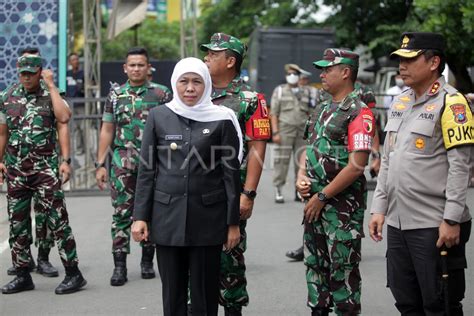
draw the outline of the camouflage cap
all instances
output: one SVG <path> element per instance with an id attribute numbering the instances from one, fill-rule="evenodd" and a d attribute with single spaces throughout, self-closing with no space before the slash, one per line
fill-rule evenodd
<path id="1" fill-rule="evenodd" d="M 316 61 L 312 64 L 317 68 L 324 68 L 340 64 L 344 64 L 352 66 L 358 68 L 359 64 L 359 55 L 354 52 L 348 50 L 332 48 L 327 48 L 324 52 L 322 60 Z"/>
<path id="2" fill-rule="evenodd" d="M 436 33 L 424 32 L 406 32 L 401 35 L 400 41 L 400 48 L 397 50 L 391 53 L 391 56 L 395 55 L 406 58 L 414 58 L 420 55 L 427 49 L 433 49 L 444 53 L 445 45 L 445 41 L 444 37 L 440 34 Z"/>
<path id="3" fill-rule="evenodd" d="M 247 49 L 246 45 L 242 43 L 239 39 L 233 36 L 223 33 L 216 33 L 212 35 L 209 44 L 201 44 L 199 48 L 203 51 L 211 50 L 214 51 L 223 51 L 228 49 L 233 51 L 237 53 L 244 58 L 245 53 Z"/>
<path id="4" fill-rule="evenodd" d="M 42 59 L 40 56 L 34 55 L 26 55 L 18 58 L 17 63 L 17 65 L 18 73 L 25 72 L 36 73 L 42 66 Z"/>

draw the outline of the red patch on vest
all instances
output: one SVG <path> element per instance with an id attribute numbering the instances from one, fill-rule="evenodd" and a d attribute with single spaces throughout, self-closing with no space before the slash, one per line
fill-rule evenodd
<path id="1" fill-rule="evenodd" d="M 371 110 L 367 108 L 362 108 L 358 116 L 349 124 L 348 129 L 348 151 L 370 151 L 372 146 L 373 138 L 375 134 L 374 123 L 374 118 L 373 114 Z"/>
<path id="2" fill-rule="evenodd" d="M 266 140 L 270 139 L 271 135 L 270 128 L 270 121 L 268 117 L 268 111 L 266 106 L 266 102 L 263 94 L 258 93 L 257 96 L 258 100 L 257 105 L 257 109 L 251 117 L 246 123 L 246 135 L 253 140 Z"/>

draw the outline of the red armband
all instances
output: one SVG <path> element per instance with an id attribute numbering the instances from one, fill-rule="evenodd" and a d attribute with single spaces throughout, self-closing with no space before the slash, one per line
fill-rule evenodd
<path id="1" fill-rule="evenodd" d="M 349 123 L 348 130 L 348 152 L 357 151 L 370 151 L 372 146 L 373 140 L 375 133 L 375 122 L 374 117 L 372 111 L 368 108 L 362 108 L 359 114 L 353 121 Z"/>
<path id="2" fill-rule="evenodd" d="M 255 140 L 266 140 L 270 139 L 271 135 L 270 130 L 270 121 L 268 116 L 268 112 L 266 102 L 263 94 L 258 93 L 257 96 L 258 100 L 256 109 L 254 113 L 246 123 L 246 134 L 250 139 Z"/>

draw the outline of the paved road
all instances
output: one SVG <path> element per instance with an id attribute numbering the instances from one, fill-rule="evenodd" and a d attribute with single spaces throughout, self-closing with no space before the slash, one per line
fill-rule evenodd
<path id="1" fill-rule="evenodd" d="M 62 267 L 59 278 L 46 278 L 36 274 L 32 274 L 36 287 L 34 291 L 11 295 L 0 295 L 0 315 L 161 315 L 161 286 L 159 278 L 151 280 L 141 280 L 139 272 L 139 250 L 135 242 L 128 260 L 129 281 L 124 287 L 110 287 L 109 282 L 113 264 L 110 252 L 110 224 L 112 210 L 109 197 L 69 197 L 67 201 L 73 230 L 77 240 L 81 271 L 89 282 L 85 290 L 71 295 L 61 296 L 54 295 L 54 289 L 64 276 Z M 280 315 L 309 315 L 310 311 L 305 305 L 306 293 L 304 274 L 305 269 L 301 262 L 290 262 L 284 255 L 285 251 L 301 244 L 302 233 L 301 220 L 301 203 L 289 201 L 294 195 L 289 184 L 285 188 L 286 204 L 277 204 L 273 203 L 273 190 L 271 184 L 271 168 L 268 163 L 263 174 L 253 216 L 248 224 L 248 249 L 246 258 L 247 262 L 250 298 L 250 305 L 245 310 L 245 315 L 263 316 Z M 363 281 L 362 303 L 363 315 L 375 316 L 382 315 L 397 315 L 390 292 L 385 286 L 385 243 L 375 244 L 367 237 L 363 242 L 363 259 L 361 266 Z M 5 284 L 12 278 L 5 273 L 11 262 L 6 240 L 8 231 L 5 208 L 5 198 L 2 194 L 0 201 L 0 285 Z M 464 302 L 465 315 L 474 315 L 474 270 L 472 266 L 467 272 L 468 288 Z M 50 257 L 54 265 L 60 268 L 60 262 L 55 247 Z M 471 266 L 474 261 L 474 252 L 471 241 L 468 251 L 468 262 Z M 474 209 L 474 189 L 469 190 L 469 205 Z"/>

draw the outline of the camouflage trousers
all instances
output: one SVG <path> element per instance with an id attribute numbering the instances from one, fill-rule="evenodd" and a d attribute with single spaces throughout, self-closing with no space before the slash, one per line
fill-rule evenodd
<path id="1" fill-rule="evenodd" d="M 26 175 L 16 168 L 8 168 L 7 177 L 7 191 L 8 213 L 10 225 L 10 236 L 9 240 L 14 268 L 22 268 L 27 267 L 30 259 L 29 247 L 32 242 L 31 221 L 31 203 L 34 198 L 34 209 L 36 224 L 37 242 L 39 246 L 52 246 L 53 242 L 47 239 L 49 231 L 52 235 L 57 244 L 60 257 L 62 262 L 65 267 L 77 266 L 78 262 L 75 240 L 70 226 L 64 198 L 64 193 L 61 189 L 61 183 L 55 170 L 47 168 L 30 175 Z"/>
<path id="2" fill-rule="evenodd" d="M 112 205 L 114 208 L 114 213 L 112 217 L 111 236 L 112 234 L 112 253 L 117 253 L 121 252 L 126 253 L 130 253 L 130 242 L 132 219 L 134 206 L 135 188 L 136 187 L 137 171 L 128 170 L 112 165 L 110 178 L 110 182 Z M 140 246 L 152 246 L 151 242 L 142 242 Z"/>
<path id="3" fill-rule="evenodd" d="M 247 284 L 245 273 L 246 269 L 244 257 L 244 253 L 247 247 L 246 223 L 243 219 L 240 223 L 240 232 L 241 236 L 239 244 L 230 251 L 222 251 L 221 256 L 220 283 L 219 304 L 225 307 L 240 309 L 244 306 L 247 306 L 249 302 L 249 296 L 246 288 Z"/>
<path id="4" fill-rule="evenodd" d="M 37 194 L 33 194 L 33 200 L 34 208 L 33 208 L 35 216 L 35 233 L 36 237 L 34 241 L 35 246 L 39 248 L 47 249 L 51 249 L 54 245 L 54 239 L 50 229 L 48 229 L 47 224 L 46 217 L 41 214 L 40 210 L 35 210 L 42 208 L 38 200 Z M 30 216 L 28 219 L 28 223 L 27 227 L 28 231 L 28 235 L 29 245 L 33 244 L 32 225 L 32 221 Z M 10 248 L 12 245 L 12 238 L 11 233 L 9 241 L 10 243 Z"/>
<path id="5" fill-rule="evenodd" d="M 306 273 L 306 278 L 308 290 L 308 307 L 314 307 L 325 308 L 334 306 L 336 315 L 359 315 L 361 310 L 360 298 L 361 296 L 361 277 L 359 269 L 359 265 L 361 258 L 361 239 L 338 240 L 333 238 L 328 238 L 327 234 L 318 233 L 321 227 L 320 220 L 312 223 L 305 222 L 304 235 L 304 262 L 307 268 Z"/>

